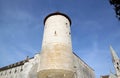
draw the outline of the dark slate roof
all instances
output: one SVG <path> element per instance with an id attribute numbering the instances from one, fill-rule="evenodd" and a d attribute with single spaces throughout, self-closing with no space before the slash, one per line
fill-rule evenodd
<path id="1" fill-rule="evenodd" d="M 23 64 L 29 61 L 29 59 L 32 59 L 33 57 L 32 58 L 26 58 L 26 59 L 19 62 L 17 62 L 13 64 L 11 64 L 7 66 L 1 67 L 0 70 L 1 71 L 9 69 L 20 66 L 25 65 Z"/>
<path id="2" fill-rule="evenodd" d="M 45 17 L 44 21 L 44 25 L 48 17 L 49 18 L 51 16 L 56 15 L 60 15 L 65 16 L 69 21 L 71 26 L 71 20 L 66 14 L 58 12 L 54 12 L 56 13 L 52 13 Z"/>

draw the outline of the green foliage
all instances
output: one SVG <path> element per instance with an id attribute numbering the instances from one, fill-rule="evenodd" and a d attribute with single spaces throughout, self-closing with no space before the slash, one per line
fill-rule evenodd
<path id="1" fill-rule="evenodd" d="M 116 15 L 116 16 L 120 21 L 120 0 L 109 0 L 110 3 L 114 8 Z"/>

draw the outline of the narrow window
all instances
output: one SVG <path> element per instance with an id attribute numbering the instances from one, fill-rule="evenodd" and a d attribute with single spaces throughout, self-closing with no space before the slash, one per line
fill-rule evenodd
<path id="1" fill-rule="evenodd" d="M 9 73 L 11 74 L 11 70 Z"/>
<path id="2" fill-rule="evenodd" d="M 116 68 L 119 70 L 119 67 Z"/>
<path id="3" fill-rule="evenodd" d="M 22 72 L 23 71 L 22 67 L 20 71 Z"/>
<path id="4" fill-rule="evenodd" d="M 56 34 L 56 31 L 53 33 Z"/>
<path id="5" fill-rule="evenodd" d="M 24 71 L 23 70 L 23 66 L 21 66 L 20 72 Z"/>
<path id="6" fill-rule="evenodd" d="M 71 35 L 70 31 L 69 34 L 70 35 Z"/>
<path id="7" fill-rule="evenodd" d="M 5 76 L 7 73 L 8 72 L 5 72 Z"/>
<path id="8" fill-rule="evenodd" d="M 14 73 L 18 72 L 17 71 L 16 68 Z"/>
<path id="9" fill-rule="evenodd" d="M 68 23 L 64 23 L 67 25 L 68 25 Z"/>
<path id="10" fill-rule="evenodd" d="M 55 30 L 54 34 L 56 37 L 57 34 Z"/>
<path id="11" fill-rule="evenodd" d="M 119 65 L 118 61 L 117 64 L 118 65 Z"/>
<path id="12" fill-rule="evenodd" d="M 2 72 L 1 75 L 2 77 Z"/>

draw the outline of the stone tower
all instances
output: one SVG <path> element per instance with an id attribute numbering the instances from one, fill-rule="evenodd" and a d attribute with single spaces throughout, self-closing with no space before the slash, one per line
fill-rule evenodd
<path id="1" fill-rule="evenodd" d="M 119 58 L 113 48 L 110 46 L 110 49 L 112 57 L 112 61 L 114 65 L 114 67 L 116 71 L 117 78 L 120 78 L 120 62 Z"/>
<path id="2" fill-rule="evenodd" d="M 70 28 L 71 22 L 70 18 L 66 15 L 62 13 L 56 12 L 58 13 L 53 13 L 47 16 L 44 20 L 44 26 L 45 24 L 44 31 L 42 46 L 41 53 L 41 57 L 42 61 L 41 59 L 40 64 L 38 75 L 39 78 L 74 78 L 73 63 L 73 57 L 72 48 L 71 37 L 71 33 Z"/>
<path id="3" fill-rule="evenodd" d="M 66 15 L 62 13 L 56 12 L 58 13 L 53 13 L 47 16 L 44 20 L 44 32 L 42 45 L 41 52 L 37 54 L 33 57 L 28 59 L 28 58 L 22 61 L 14 63 L 4 67 L 0 68 L 0 78 L 95 78 L 95 76 L 94 69 L 93 69 L 87 64 L 78 56 L 74 53 L 72 51 L 71 33 L 70 29 L 71 23 L 71 22 L 70 18 Z"/>

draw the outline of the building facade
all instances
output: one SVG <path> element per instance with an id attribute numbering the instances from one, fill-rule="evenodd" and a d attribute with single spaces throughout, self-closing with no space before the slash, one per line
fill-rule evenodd
<path id="1" fill-rule="evenodd" d="M 58 13 L 54 13 L 50 14 L 45 18 L 44 23 L 44 33 L 43 37 L 42 46 L 40 53 L 36 54 L 33 58 L 28 58 L 25 60 L 0 68 L 0 78 L 95 78 L 94 70 L 89 66 L 79 57 L 72 51 L 71 33 L 70 26 L 71 28 L 71 22 L 70 18 L 66 15 L 62 13 L 56 12 Z"/>

